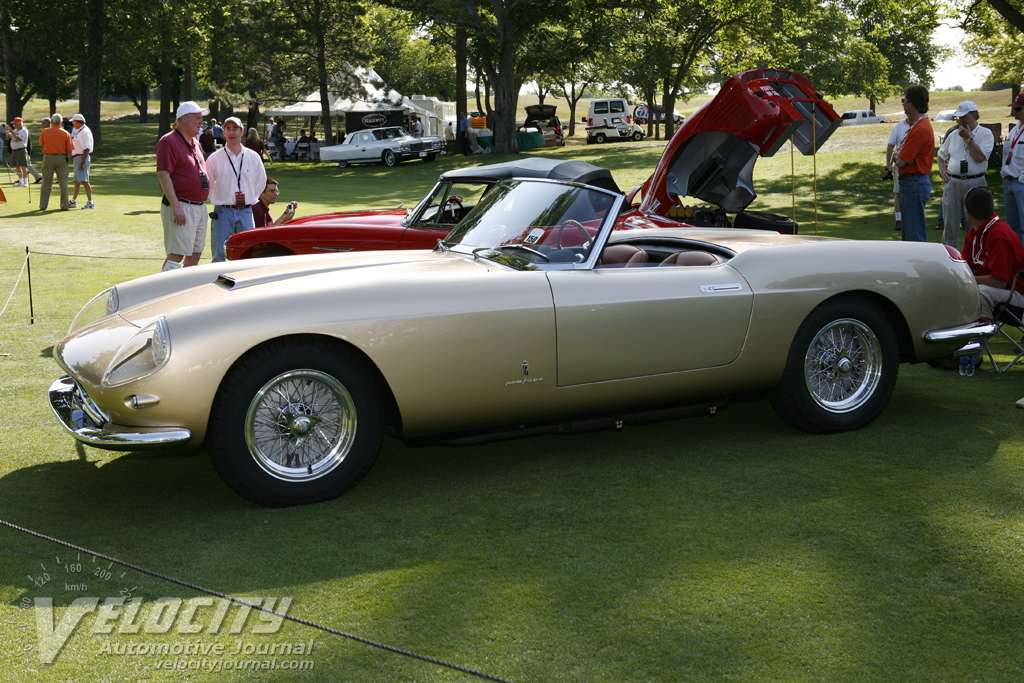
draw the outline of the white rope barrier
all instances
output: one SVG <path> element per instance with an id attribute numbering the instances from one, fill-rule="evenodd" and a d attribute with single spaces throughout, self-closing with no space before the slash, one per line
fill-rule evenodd
<path id="1" fill-rule="evenodd" d="M 0 309 L 0 317 L 1 319 L 8 306 L 18 286 L 27 266 L 29 257 L 27 252 L 21 270 L 10 294 L 2 309 Z"/>

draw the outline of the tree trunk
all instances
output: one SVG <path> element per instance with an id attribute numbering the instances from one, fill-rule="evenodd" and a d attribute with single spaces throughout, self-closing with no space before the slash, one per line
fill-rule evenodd
<path id="1" fill-rule="evenodd" d="M 184 63 L 183 68 L 182 85 L 183 99 L 186 101 L 193 101 L 193 78 L 192 61 L 191 46 L 190 42 L 186 40 L 183 45 L 183 59 Z"/>
<path id="2" fill-rule="evenodd" d="M 482 114 L 486 112 L 486 110 L 481 99 L 481 80 L 479 71 L 476 72 L 475 79 L 475 96 L 477 111 Z"/>
<path id="3" fill-rule="evenodd" d="M 161 99 L 158 129 L 158 135 L 161 136 L 169 132 L 174 121 L 174 113 L 171 108 L 172 96 L 172 68 L 169 50 L 169 38 L 166 33 L 162 36 L 163 48 L 161 52 Z M 165 32 L 170 29 L 165 28 Z"/>
<path id="4" fill-rule="evenodd" d="M 665 113 L 665 139 L 668 140 L 672 137 L 675 127 L 675 123 L 673 114 L 676 98 L 674 93 L 670 89 L 665 95 L 663 101 L 663 110 Z"/>
<path id="5" fill-rule="evenodd" d="M 455 99 L 457 112 L 468 112 L 466 83 L 467 75 L 467 29 L 460 25 L 456 27 L 455 36 L 455 56 L 456 88 Z"/>
<path id="6" fill-rule="evenodd" d="M 317 46 L 317 53 L 316 64 L 318 73 L 319 89 L 321 104 L 321 115 L 324 120 L 324 131 L 323 136 L 327 143 L 331 144 L 333 134 L 331 125 L 330 114 L 329 89 L 328 81 L 329 77 L 327 65 L 327 51 L 325 35 L 323 31 L 318 31 L 316 36 Z"/>
<path id="7" fill-rule="evenodd" d="M 325 42 L 322 35 L 318 39 L 318 46 L 317 65 L 319 81 L 319 88 L 321 103 L 321 115 L 324 121 L 324 127 L 323 136 L 327 144 L 331 144 L 333 134 L 331 124 L 328 79 L 328 73 L 326 59 L 326 49 Z"/>
<path id="8" fill-rule="evenodd" d="M 497 153 L 517 154 L 519 150 L 515 134 L 516 110 L 521 80 L 516 76 L 515 65 L 514 39 L 503 30 L 498 62 L 498 73 L 488 75 L 494 84 L 494 95 L 495 103 L 492 128 L 494 136 L 494 148 Z"/>
<path id="9" fill-rule="evenodd" d="M 140 89 L 140 93 L 141 99 L 138 107 L 140 120 L 140 123 L 148 123 L 149 87 L 149 83 L 142 83 Z"/>
<path id="10" fill-rule="evenodd" d="M 2 43 L 4 73 L 5 81 L 5 101 L 7 121 L 11 120 L 15 117 L 22 116 L 22 106 L 19 100 L 16 85 L 17 76 L 12 66 L 12 48 L 10 42 L 10 32 L 11 20 L 7 4 L 0 4 L 0 43 Z"/>
<path id="11" fill-rule="evenodd" d="M 181 93 L 182 89 L 182 69 L 177 66 L 172 69 L 172 107 L 175 114 L 182 101 Z"/>
<path id="12" fill-rule="evenodd" d="M 95 146 L 102 144 L 101 108 L 104 44 L 104 34 L 106 19 L 104 0 L 90 0 L 82 15 L 85 21 L 86 44 L 79 68 L 79 109 L 87 121 L 93 136 Z"/>

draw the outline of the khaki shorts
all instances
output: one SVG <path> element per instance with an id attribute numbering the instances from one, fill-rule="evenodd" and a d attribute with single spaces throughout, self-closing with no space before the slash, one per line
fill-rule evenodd
<path id="1" fill-rule="evenodd" d="M 201 253 L 205 247 L 208 218 L 208 210 L 206 204 L 196 205 L 181 202 L 186 219 L 186 225 L 180 226 L 175 224 L 172 206 L 166 206 L 161 203 L 160 212 L 163 225 L 165 253 L 170 254 L 188 255 Z"/>

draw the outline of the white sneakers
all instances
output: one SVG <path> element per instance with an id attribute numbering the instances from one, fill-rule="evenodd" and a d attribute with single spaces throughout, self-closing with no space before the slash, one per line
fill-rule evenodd
<path id="1" fill-rule="evenodd" d="M 77 204 L 77 200 L 75 199 L 71 199 L 70 198 L 69 203 L 70 208 L 76 208 Z"/>
<path id="2" fill-rule="evenodd" d="M 94 203 L 90 200 L 82 207 L 84 209 L 94 209 L 95 207 Z"/>

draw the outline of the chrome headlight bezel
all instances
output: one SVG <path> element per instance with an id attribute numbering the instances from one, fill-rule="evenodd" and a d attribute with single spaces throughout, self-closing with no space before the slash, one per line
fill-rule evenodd
<path id="1" fill-rule="evenodd" d="M 116 286 L 101 291 L 82 307 L 73 320 L 68 330 L 68 335 L 92 324 L 116 312 L 119 307 L 118 293 Z"/>
<path id="2" fill-rule="evenodd" d="M 166 321 L 162 315 L 140 329 L 122 345 L 114 355 L 102 377 L 101 384 L 106 387 L 116 387 L 145 377 L 159 370 L 169 359 L 171 351 L 171 344 Z"/>

